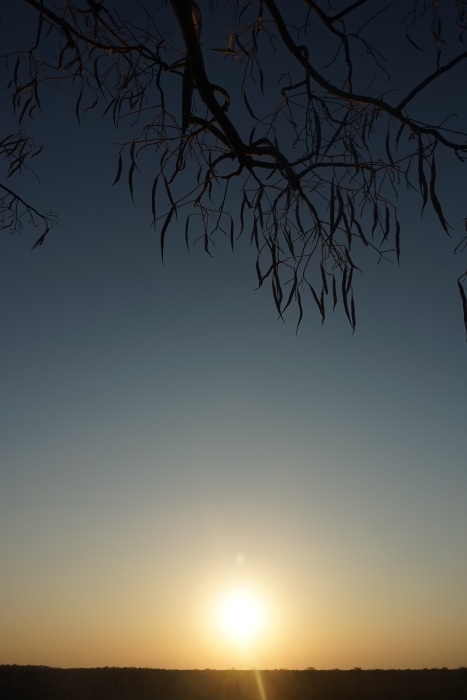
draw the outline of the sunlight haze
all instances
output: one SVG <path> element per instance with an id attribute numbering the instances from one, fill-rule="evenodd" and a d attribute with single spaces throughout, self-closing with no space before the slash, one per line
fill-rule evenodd
<path id="1" fill-rule="evenodd" d="M 466 425 L 467 347 L 457 280 L 465 267 L 465 257 L 453 253 L 462 223 L 447 237 L 429 204 L 420 218 L 420 201 L 402 186 L 398 202 L 403 226 L 401 262 L 377 259 L 361 244 L 364 273 L 354 272 L 357 322 L 354 334 L 341 304 L 323 320 L 309 290 L 298 334 L 296 307 L 278 319 L 270 284 L 259 287 L 249 233 L 238 240 L 233 254 L 228 236 L 218 238 L 211 257 L 204 253 L 202 239 L 186 250 L 182 217 L 167 236 L 163 265 L 159 237 L 151 226 L 151 160 L 139 160 L 133 204 L 128 189 L 128 174 L 112 188 L 118 163 L 118 144 L 129 125 L 116 132 L 96 108 L 75 122 L 75 101 L 55 88 L 34 115 L 37 138 L 45 153 L 34 160 L 41 183 L 29 172 L 10 178 L 33 203 L 59 211 L 61 226 L 53 229 L 43 246 L 29 253 L 37 231 L 1 235 L 0 448 L 0 664 L 27 664 L 66 667 L 129 666 L 174 669 L 317 669 L 458 667 L 467 664 L 467 512 Z M 455 156 L 444 160 L 440 152 L 437 190 L 453 225 L 465 217 L 465 167 Z M 22 3 L 5 3 L 0 32 L 8 46 L 21 29 Z M 446 98 L 461 113 L 467 97 L 448 77 L 435 107 Z M 395 80 L 405 78 L 405 56 L 414 49 L 405 42 L 396 57 Z M 36 25 L 26 7 L 27 43 L 34 41 Z M 18 126 L 8 104 L 4 118 L 11 132 Z M 220 84 L 226 63 L 214 58 Z M 394 51 L 388 31 L 380 48 Z M 414 71 L 425 55 L 415 51 Z"/>

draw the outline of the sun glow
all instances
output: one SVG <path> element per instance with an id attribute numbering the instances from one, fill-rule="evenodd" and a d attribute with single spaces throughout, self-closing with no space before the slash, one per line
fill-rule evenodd
<path id="1" fill-rule="evenodd" d="M 223 602 L 220 608 L 220 620 L 225 630 L 240 641 L 245 642 L 249 641 L 253 635 L 257 633 L 262 625 L 264 617 L 263 607 L 255 597 L 248 593 L 242 592 L 233 594 Z"/>

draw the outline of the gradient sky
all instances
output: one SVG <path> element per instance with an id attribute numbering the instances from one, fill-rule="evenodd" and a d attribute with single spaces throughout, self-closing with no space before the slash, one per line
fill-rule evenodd
<path id="1" fill-rule="evenodd" d="M 89 117 L 79 129 L 73 120 L 74 103 L 52 95 L 36 126 L 36 139 L 47 146 L 38 168 L 42 186 L 24 177 L 22 194 L 58 211 L 62 224 L 40 249 L 29 255 L 35 232 L 1 237 L 0 448 L 0 662 L 64 666 L 141 666 L 179 668 L 225 668 L 247 664 L 236 641 L 219 629 L 217 607 L 231 590 L 249 590 L 263 603 L 266 619 L 249 652 L 260 668 L 455 667 L 467 663 L 467 537 L 466 412 L 467 348 L 456 281 L 464 265 L 431 213 L 420 221 L 418 200 L 405 206 L 402 267 L 370 265 L 356 283 L 358 327 L 354 336 L 340 309 L 322 325 L 311 301 L 297 337 L 294 319 L 279 323 L 268 290 L 255 291 L 254 255 L 245 239 L 233 256 L 225 243 L 211 259 L 195 248 L 189 255 L 175 233 L 168 243 L 166 265 L 161 266 L 158 240 L 151 228 L 143 178 L 134 207 L 124 186 L 111 188 L 117 162 L 108 123 Z M 439 190 L 453 223 L 465 216 L 465 172 L 449 163 Z M 14 34 L 15 11 L 0 31 Z"/>

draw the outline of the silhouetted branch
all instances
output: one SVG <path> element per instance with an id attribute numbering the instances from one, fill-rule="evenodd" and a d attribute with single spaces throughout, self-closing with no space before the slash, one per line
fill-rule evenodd
<path id="1" fill-rule="evenodd" d="M 401 229 L 396 202 L 400 185 L 420 193 L 422 212 L 429 203 L 447 234 L 451 230 L 438 197 L 435 151 L 445 149 L 463 160 L 467 154 L 467 133 L 417 119 L 408 109 L 413 98 L 464 63 L 465 51 L 441 66 L 442 27 L 450 22 L 462 37 L 467 25 L 466 2 L 455 0 L 449 4 L 427 0 L 412 3 L 406 18 L 408 43 L 418 48 L 412 33 L 428 19 L 438 66 L 394 105 L 387 91 L 366 86 L 367 70 L 355 53 L 355 46 L 363 47 L 378 76 L 388 76 L 381 53 L 361 34 L 384 9 L 362 0 L 336 10 L 318 0 L 288 3 L 271 0 L 233 0 L 227 5 L 190 0 L 169 0 L 151 14 L 145 7 L 141 23 L 136 6 L 127 7 L 132 19 L 124 19 L 103 0 L 68 0 L 53 8 L 37 0 L 23 0 L 40 16 L 36 41 L 30 50 L 16 53 L 9 95 L 21 123 L 38 108 L 43 84 L 70 82 L 78 91 L 75 109 L 78 120 L 102 103 L 116 127 L 129 116 L 143 125 L 130 141 L 121 144 L 115 185 L 127 169 L 130 194 L 133 199 L 138 158 L 149 148 L 159 159 L 152 175 L 151 207 L 154 227 L 159 229 L 162 256 L 173 224 L 183 213 L 186 244 L 200 240 L 209 255 L 218 235 L 225 236 L 233 248 L 238 237 L 247 233 L 257 252 L 256 270 L 259 288 L 268 280 L 279 318 L 295 304 L 302 320 L 305 294 L 309 294 L 324 322 L 328 305 L 334 309 L 339 298 L 352 329 L 356 323 L 353 283 L 361 245 L 380 259 L 401 260 Z M 308 12 L 319 18 L 319 29 L 336 50 L 332 63 L 334 79 L 330 81 L 309 38 Z M 6 139 L 4 154 L 14 172 L 21 170 L 35 146 L 19 133 Z M 215 35 L 202 28 L 211 13 L 221 12 L 228 36 Z M 210 79 L 213 58 L 229 62 L 224 86 Z M 7 212 L 24 203 L 4 188 Z M 357 32 L 347 29 L 355 16 L 363 20 Z"/>

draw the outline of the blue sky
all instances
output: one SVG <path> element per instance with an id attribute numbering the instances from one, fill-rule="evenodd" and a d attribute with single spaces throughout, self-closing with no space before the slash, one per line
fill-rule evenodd
<path id="1" fill-rule="evenodd" d="M 41 187 L 30 178 L 22 180 L 23 193 L 58 211 L 61 223 L 39 250 L 29 253 L 34 233 L 1 237 L 1 326 L 0 557 L 3 563 L 0 663 L 41 663 L 53 665 L 130 665 L 180 667 L 228 667 L 238 663 L 234 643 L 219 638 L 211 618 L 218 597 L 232 585 L 248 586 L 267 602 L 269 632 L 257 640 L 257 662 L 264 667 L 421 667 L 465 664 L 466 620 L 465 398 L 467 349 L 456 283 L 463 263 L 430 212 L 420 221 L 418 201 L 402 200 L 404 232 L 402 266 L 369 264 L 356 282 L 357 330 L 353 335 L 340 309 L 322 325 L 311 300 L 298 335 L 292 316 L 286 325 L 278 320 L 268 290 L 255 291 L 254 253 L 243 240 L 233 256 L 226 240 L 211 259 L 195 248 L 189 255 L 173 230 L 162 267 L 158 239 L 151 228 L 143 177 L 133 206 L 124 185 L 111 189 L 117 159 L 108 124 L 93 117 L 77 128 L 71 102 L 62 111 L 45 110 L 37 126 L 38 141 L 47 145 L 39 168 Z M 463 216 L 463 172 L 449 163 L 439 191 L 454 223 Z M 246 559 L 241 571 L 235 561 L 240 551 Z"/>

